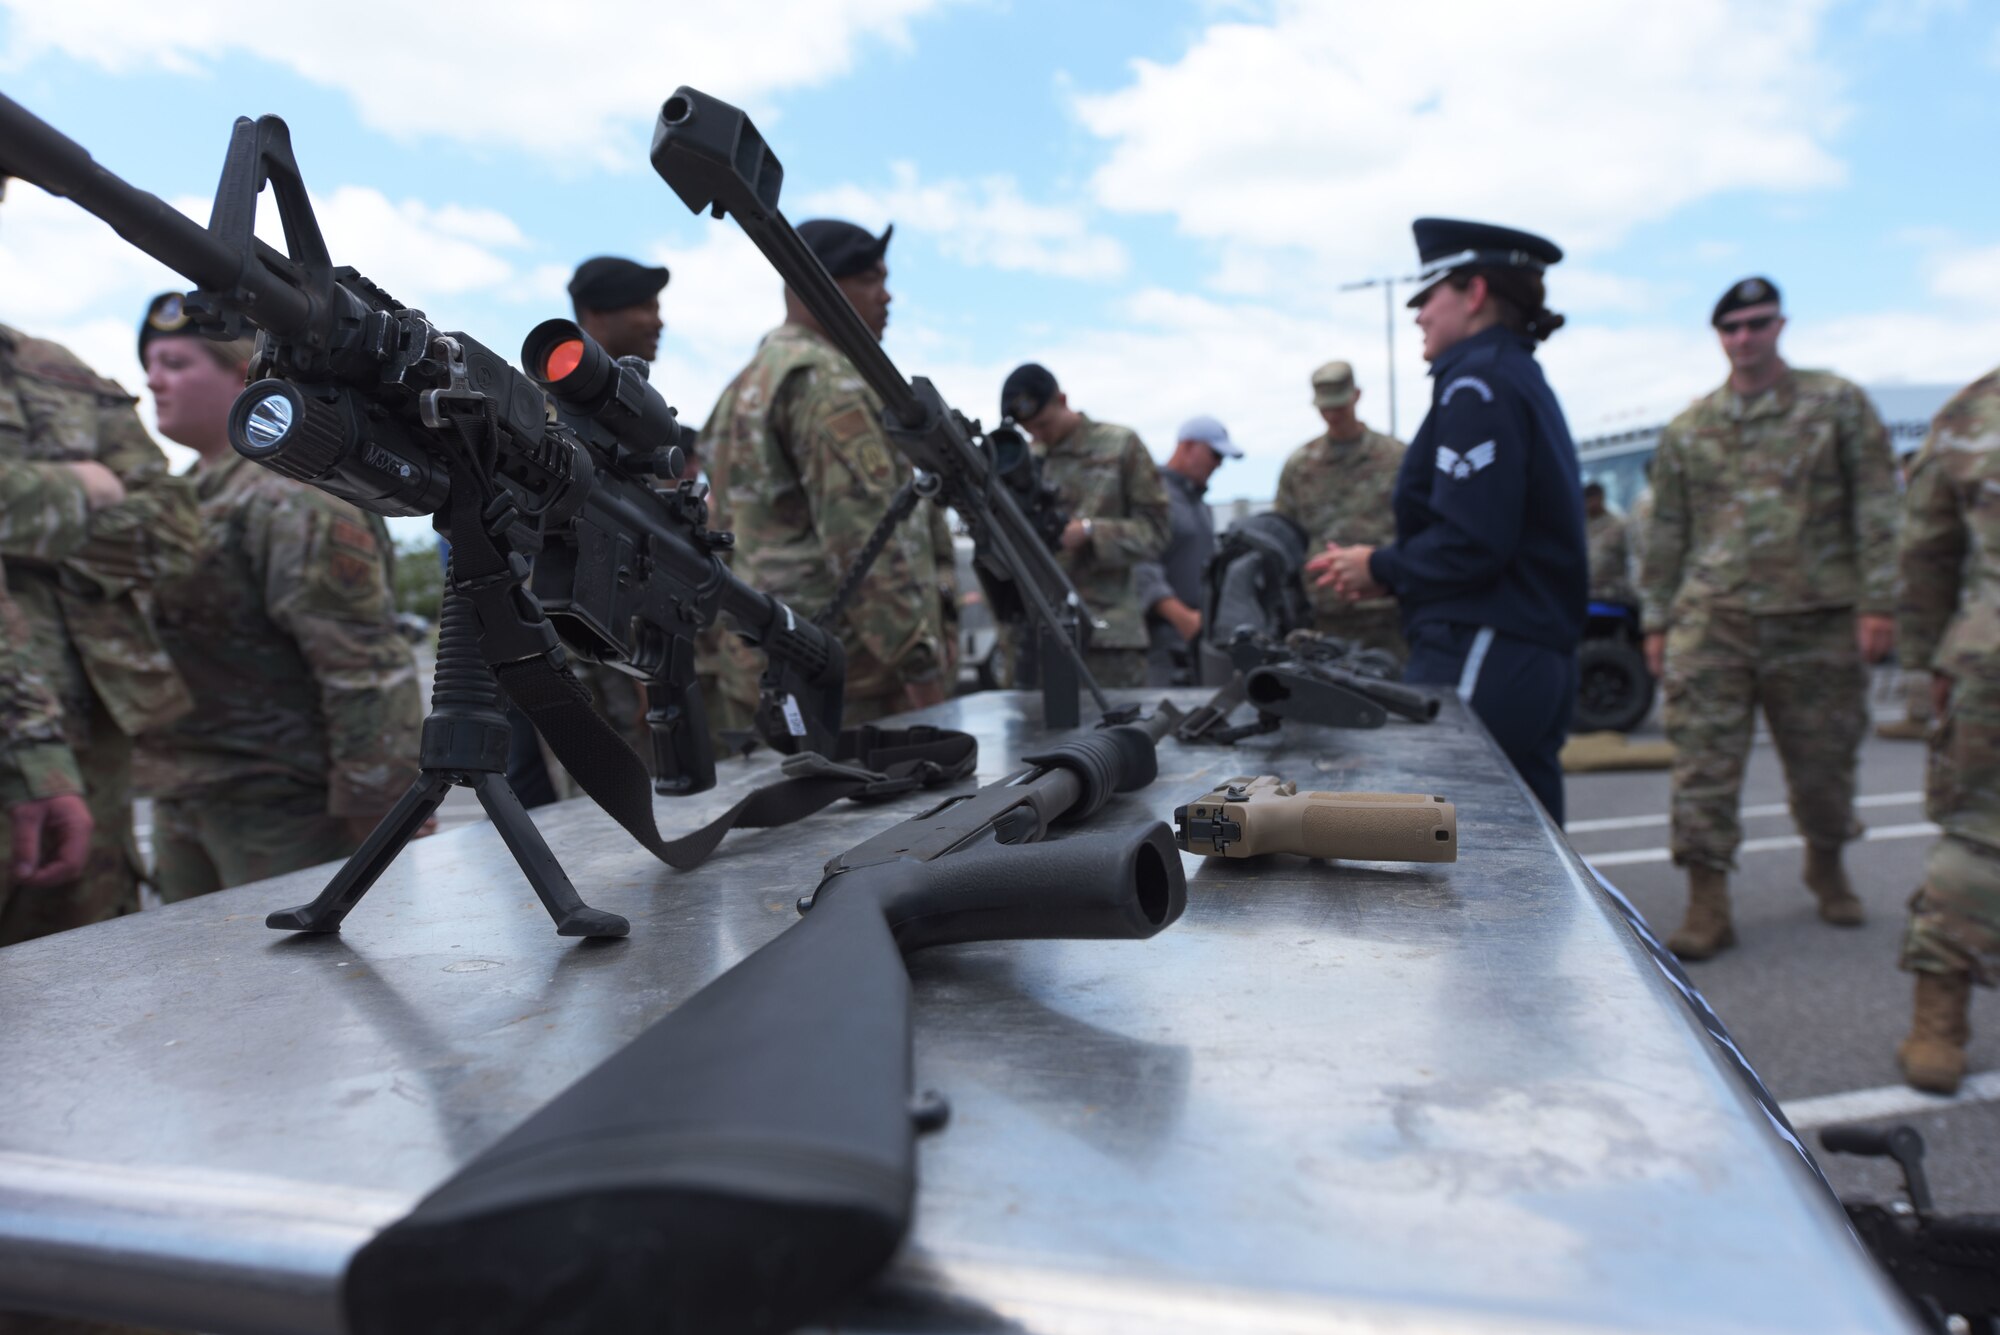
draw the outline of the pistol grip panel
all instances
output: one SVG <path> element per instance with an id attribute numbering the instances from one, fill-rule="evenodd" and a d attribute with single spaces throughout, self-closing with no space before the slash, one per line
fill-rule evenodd
<path id="1" fill-rule="evenodd" d="M 1287 853 L 1307 857 L 1378 861 L 1445 862 L 1456 861 L 1457 831 L 1455 807 L 1448 801 L 1427 794 L 1297 792 L 1294 785 L 1273 776 L 1239 777 L 1177 812 L 1183 848 L 1201 855 L 1246 858 L 1268 853 Z"/>

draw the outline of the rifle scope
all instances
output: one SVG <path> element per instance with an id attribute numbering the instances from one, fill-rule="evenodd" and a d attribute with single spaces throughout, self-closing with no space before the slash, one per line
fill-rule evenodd
<path id="1" fill-rule="evenodd" d="M 388 417 L 371 414 L 350 390 L 337 386 L 303 386 L 290 380 L 269 378 L 248 386 L 237 398 L 228 417 L 228 435 L 233 448 L 241 455 L 286 476 L 309 483 L 378 515 L 399 517 L 432 514 L 444 505 L 450 486 L 447 469 L 427 451 L 412 442 L 402 428 Z"/>
<path id="2" fill-rule="evenodd" d="M 645 363 L 636 357 L 614 358 L 573 321 L 555 317 L 533 328 L 523 343 L 522 362 L 529 377 L 571 411 L 585 415 L 604 426 L 619 443 L 649 462 L 658 476 L 678 477 L 685 467 L 686 438 L 693 433 L 677 421 L 677 413 L 648 381 Z M 661 448 L 660 442 L 678 443 Z"/>

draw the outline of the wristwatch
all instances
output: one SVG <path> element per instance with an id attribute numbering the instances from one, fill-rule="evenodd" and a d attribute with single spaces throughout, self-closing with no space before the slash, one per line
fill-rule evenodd
<path id="1" fill-rule="evenodd" d="M 1082 517 L 1080 520 L 1083 529 L 1084 537 L 1086 543 L 1090 542 L 1092 538 L 1094 530 L 1093 520 L 1088 517 Z"/>

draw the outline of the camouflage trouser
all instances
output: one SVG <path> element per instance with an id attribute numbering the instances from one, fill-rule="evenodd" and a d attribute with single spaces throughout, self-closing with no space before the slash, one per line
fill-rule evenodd
<path id="1" fill-rule="evenodd" d="M 1853 814 L 1855 761 L 1866 724 L 1866 673 L 1860 661 L 1852 609 L 1768 616 L 1718 609 L 1698 609 L 1678 617 L 1667 637 L 1665 732 L 1675 751 L 1672 779 L 1673 856 L 1676 864 L 1728 869 L 1741 841 L 1738 795 L 1753 735 L 1754 711 L 1761 705 L 1785 772 L 1792 817 L 1808 844 L 1835 848 L 1861 832 Z"/>
<path id="2" fill-rule="evenodd" d="M 156 800 L 154 824 L 155 885 L 163 901 L 171 903 L 316 865 L 343 860 L 359 847 L 344 821 L 327 814 L 327 788 L 282 775 L 256 776 L 206 791 L 198 797 Z"/>
<path id="3" fill-rule="evenodd" d="M 1314 633 L 1350 640 L 1363 648 L 1380 649 L 1392 654 L 1399 665 L 1408 660 L 1409 652 L 1401 627 L 1400 611 L 1394 606 L 1380 609 L 1344 609 L 1337 612 L 1316 609 L 1313 618 Z"/>
<path id="4" fill-rule="evenodd" d="M 132 744 L 94 697 L 89 745 L 76 754 L 95 828 L 83 877 L 67 885 L 30 890 L 17 890 L 12 879 L 11 823 L 0 815 L 0 945 L 12 944 L 137 911 L 141 865 L 132 826 L 131 772 Z"/>
<path id="5" fill-rule="evenodd" d="M 1926 856 L 1925 879 L 1912 898 L 1901 958 L 1904 969 L 1935 973 L 1967 972 L 1986 986 L 2000 985 L 2000 686 L 1961 682 L 1954 690 L 1950 710 L 1930 737 L 1926 814 L 1946 831 Z"/>

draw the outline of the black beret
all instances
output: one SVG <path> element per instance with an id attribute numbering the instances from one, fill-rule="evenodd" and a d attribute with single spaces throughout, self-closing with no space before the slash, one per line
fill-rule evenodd
<path id="1" fill-rule="evenodd" d="M 1711 324 L 1718 325 L 1729 313 L 1748 306 L 1781 303 L 1780 290 L 1766 278 L 1754 275 L 1735 283 L 1720 297 L 1712 311 Z"/>
<path id="2" fill-rule="evenodd" d="M 576 308 L 582 310 L 608 311 L 643 304 L 654 299 L 669 280 L 669 270 L 663 266 L 645 266 L 626 258 L 610 256 L 599 256 L 588 259 L 579 265 L 568 285 L 568 291 Z"/>
<path id="3" fill-rule="evenodd" d="M 177 291 L 160 293 L 148 303 L 146 314 L 139 328 L 137 346 L 139 362 L 144 365 L 147 346 L 154 338 L 164 336 L 199 335 L 183 307 L 184 294 Z"/>
<path id="4" fill-rule="evenodd" d="M 1007 376 L 1001 392 L 1001 410 L 1003 417 L 1010 417 L 1017 422 L 1024 422 L 1038 414 L 1057 393 L 1058 383 L 1052 373 L 1042 365 L 1031 362 L 1022 364 Z"/>
<path id="5" fill-rule="evenodd" d="M 799 224 L 795 230 L 819 260 L 830 276 L 837 279 L 867 272 L 882 260 L 893 232 L 893 223 L 878 237 L 850 222 L 834 219 L 812 219 Z"/>
<path id="6" fill-rule="evenodd" d="M 1547 238 L 1518 229 L 1470 221 L 1427 217 L 1414 220 L 1412 227 L 1422 269 L 1419 279 L 1420 290 L 1408 305 L 1420 306 L 1432 287 L 1454 270 L 1475 266 L 1528 269 L 1539 272 L 1563 259 L 1563 251 Z"/>

